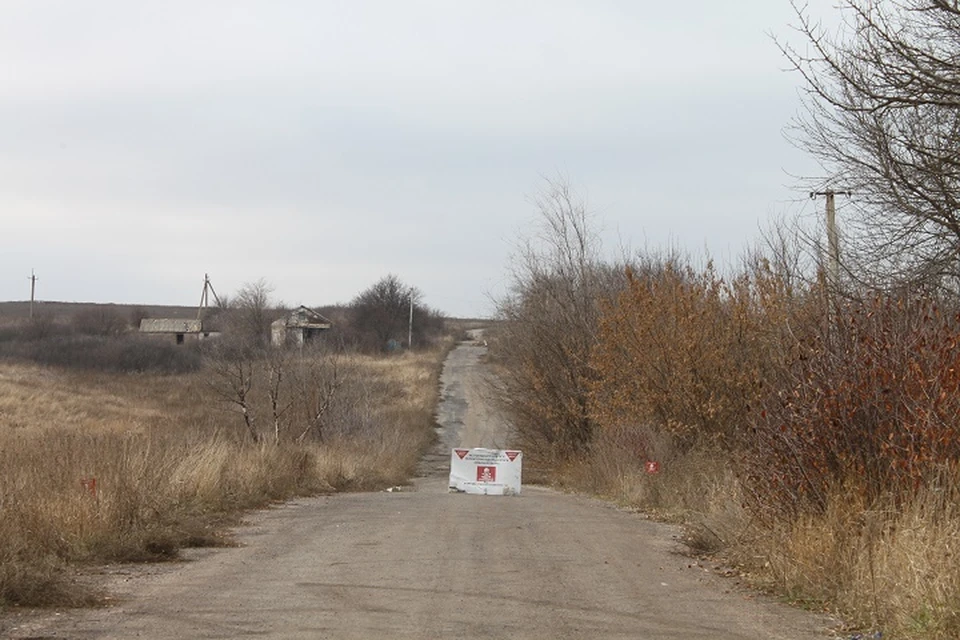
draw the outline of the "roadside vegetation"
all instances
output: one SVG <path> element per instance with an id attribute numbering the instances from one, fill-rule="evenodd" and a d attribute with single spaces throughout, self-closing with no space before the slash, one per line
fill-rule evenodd
<path id="1" fill-rule="evenodd" d="M 960 140 L 956 125 L 960 111 L 960 10 L 952 3 L 923 0 L 842 0 L 840 28 L 828 32 L 804 4 L 796 3 L 796 42 L 776 42 L 803 84 L 806 107 L 789 130 L 796 143 L 820 162 L 828 178 L 804 184 L 804 191 L 844 202 L 840 235 L 798 220 L 776 223 L 736 267 L 715 268 L 709 259 L 672 249 L 608 259 L 603 253 L 583 205 L 563 182 L 547 183 L 538 202 L 542 229 L 516 254 L 511 291 L 501 302 L 502 323 L 491 342 L 524 452 L 555 484 L 610 497 L 685 524 L 693 552 L 723 554 L 752 583 L 814 609 L 834 611 L 870 638 L 960 638 L 960 409 L 960 205 Z"/>
<path id="2" fill-rule="evenodd" d="M 375 346 L 365 354 L 331 336 L 297 350 L 271 348 L 263 329 L 276 312 L 269 296 L 237 297 L 231 308 L 232 333 L 197 345 L 172 345 L 130 335 L 126 326 L 106 336 L 79 329 L 78 321 L 6 327 L 0 341 L 0 606 L 95 604 L 102 597 L 76 576 L 84 565 L 118 561 L 159 561 L 175 558 L 183 547 L 231 544 L 226 530 L 244 511 L 294 497 L 340 491 L 377 490 L 409 481 L 421 453 L 432 443 L 437 384 L 442 360 L 453 341 L 436 328 L 417 350 L 391 353 Z M 129 350 L 137 358 L 114 356 Z"/>
<path id="3" fill-rule="evenodd" d="M 882 630 L 886 637 L 953 638 L 960 636 L 960 565 L 954 559 L 960 526 L 960 306 L 955 294 L 930 282 L 882 290 L 846 280 L 832 287 L 810 237 L 781 225 L 735 268 L 721 274 L 712 264 L 671 250 L 605 261 L 584 206 L 564 182 L 549 182 L 538 202 L 542 229 L 516 256 L 511 293 L 501 303 L 502 323 L 491 337 L 492 359 L 499 366 L 514 423 L 528 462 L 554 485 L 597 494 L 684 524 L 693 553 L 720 554 L 754 584 L 814 609 L 836 612 L 859 630 Z"/>

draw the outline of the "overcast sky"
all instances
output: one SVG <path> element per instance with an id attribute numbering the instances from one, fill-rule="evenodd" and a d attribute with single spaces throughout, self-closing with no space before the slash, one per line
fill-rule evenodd
<path id="1" fill-rule="evenodd" d="M 721 261 L 737 254 L 772 214 L 809 214 L 814 204 L 800 202 L 791 175 L 809 172 L 814 165 L 782 138 L 782 130 L 798 109 L 798 76 L 789 73 L 769 34 L 788 35 L 793 15 L 787 0 L 654 2 L 645 0 L 436 0 L 84 1 L 4 0 L 0 5 L 0 300 L 26 300 L 31 267 L 39 275 L 38 298 L 49 300 L 196 305 L 206 272 L 219 292 L 230 293 L 247 281 L 265 278 L 287 305 L 345 302 L 388 272 L 421 289 L 427 304 L 455 316 L 491 314 L 490 294 L 502 293 L 510 252 L 535 215 L 530 200 L 546 176 L 564 175 L 584 195 L 609 246 L 653 247 L 670 242 L 697 251 L 706 247 Z M 811 6 L 829 17 L 829 0 Z"/>

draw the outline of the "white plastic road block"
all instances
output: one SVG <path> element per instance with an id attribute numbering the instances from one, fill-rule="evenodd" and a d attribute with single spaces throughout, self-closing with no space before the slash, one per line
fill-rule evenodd
<path id="1" fill-rule="evenodd" d="M 475 449 L 452 449 L 451 454 L 451 466 L 449 486 L 451 490 L 472 494 L 491 495 L 518 495 L 521 491 L 522 452 L 513 450 Z"/>

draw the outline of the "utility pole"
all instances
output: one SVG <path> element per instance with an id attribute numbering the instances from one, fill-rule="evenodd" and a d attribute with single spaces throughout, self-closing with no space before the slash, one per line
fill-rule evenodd
<path id="1" fill-rule="evenodd" d="M 836 223 L 836 213 L 835 198 L 836 194 L 852 196 L 852 191 L 841 191 L 828 190 L 819 192 L 810 192 L 811 199 L 824 195 L 826 199 L 826 219 L 828 250 L 828 280 L 831 290 L 835 291 L 839 283 L 839 241 Z"/>
<path id="2" fill-rule="evenodd" d="M 38 279 L 35 274 L 33 269 L 31 269 L 31 275 L 29 279 L 31 282 L 30 305 L 29 308 L 29 316 L 31 320 L 34 318 L 34 309 L 35 293 L 36 283 Z"/>
<path id="3" fill-rule="evenodd" d="M 198 320 L 202 320 L 203 312 L 209 307 L 209 294 L 212 293 L 215 301 L 218 306 L 222 306 L 222 302 L 217 295 L 208 274 L 204 274 L 204 283 L 200 303 L 198 310 Z"/>
<path id="4" fill-rule="evenodd" d="M 414 300 L 414 291 L 412 287 L 410 291 L 409 325 L 408 326 L 408 350 L 412 350 L 412 334 L 413 322 Z"/>

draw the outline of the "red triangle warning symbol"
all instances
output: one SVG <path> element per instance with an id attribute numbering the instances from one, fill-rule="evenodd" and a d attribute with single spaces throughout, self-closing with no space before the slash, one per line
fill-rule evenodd
<path id="1" fill-rule="evenodd" d="M 469 452 L 469 450 L 465 449 L 454 449 L 455 453 L 457 454 L 460 459 L 464 459 L 464 458 Z"/>
<path id="2" fill-rule="evenodd" d="M 519 451 L 505 451 L 504 453 L 508 458 L 510 462 L 512 462 L 519 456 L 521 452 Z"/>

